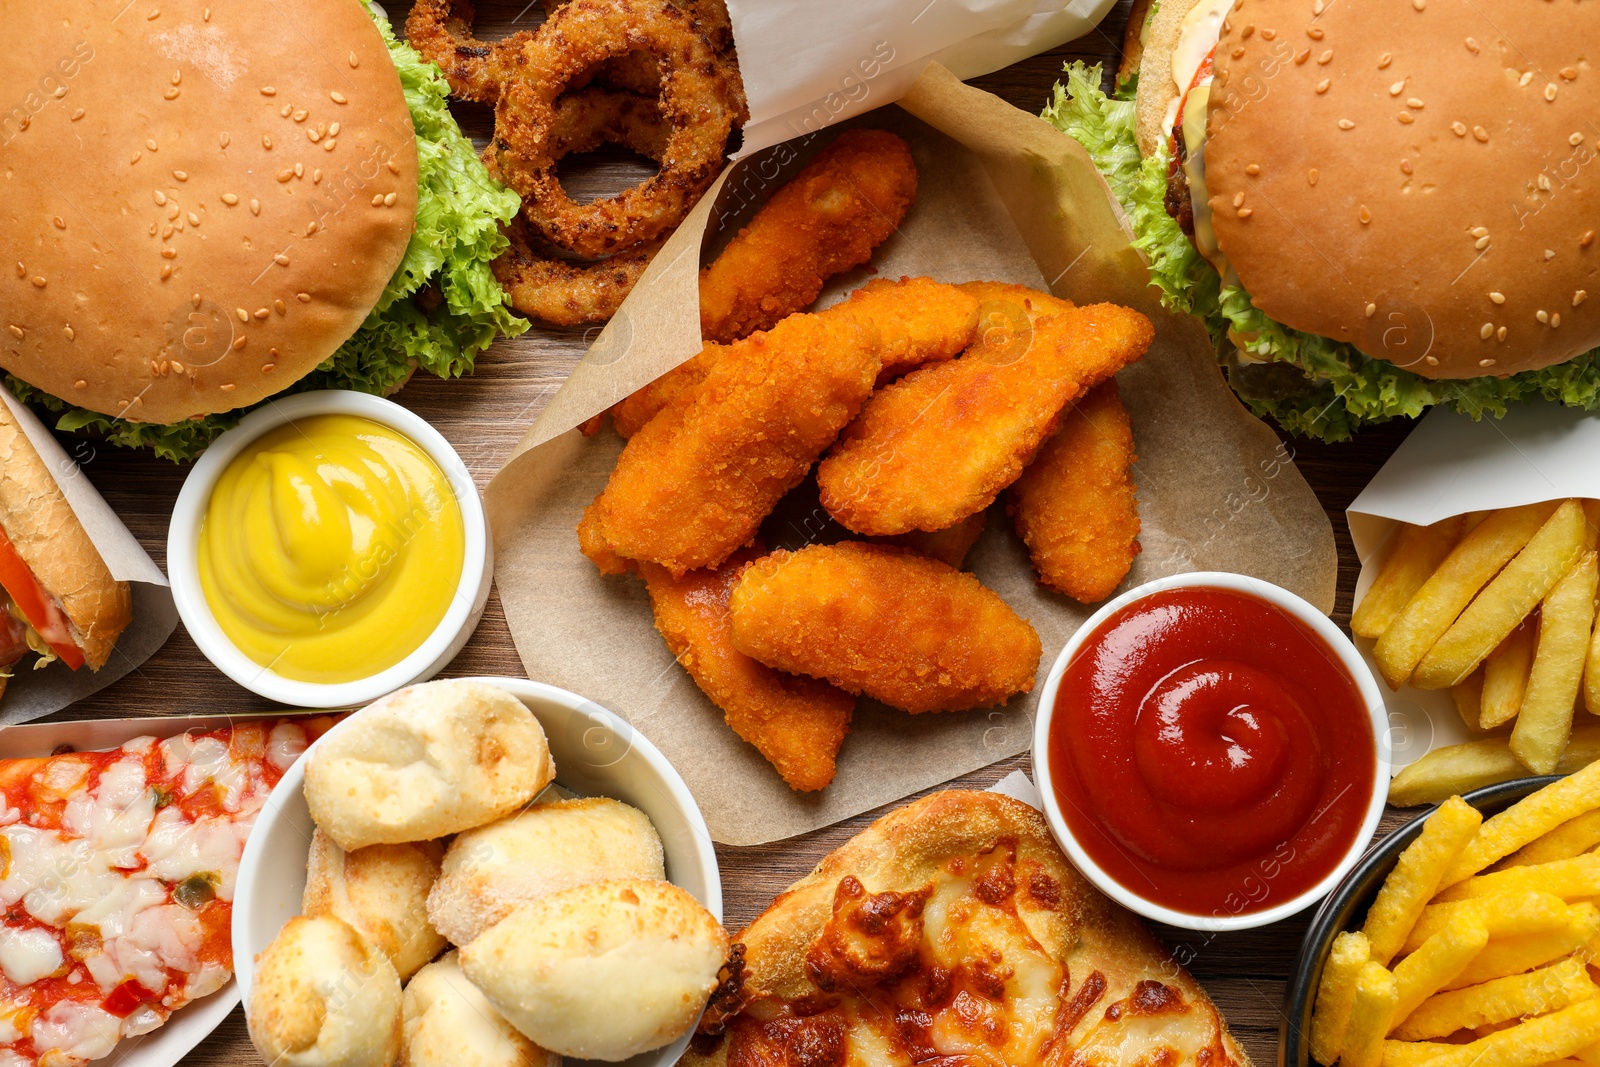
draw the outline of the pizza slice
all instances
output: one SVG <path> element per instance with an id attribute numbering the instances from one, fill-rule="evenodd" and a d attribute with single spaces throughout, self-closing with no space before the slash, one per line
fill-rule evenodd
<path id="1" fill-rule="evenodd" d="M 107 752 L 63 752 L 44 758 L 0 760 L 0 1067 L 75 1067 L 110 1054 L 121 1040 L 154 1030 L 179 1008 L 224 986 L 232 971 L 230 928 L 235 878 L 249 828 L 283 773 L 333 721 L 321 717 L 249 723 L 166 738 L 140 737 Z"/>
<path id="2" fill-rule="evenodd" d="M 685 1062 L 690 1067 L 892 1067 L 933 1062 L 945 1067 L 1038 1064 L 1084 1067 L 1251 1067 L 1204 991 L 1156 942 L 1139 919 L 1102 896 L 1071 867 L 1036 810 L 1001 794 L 947 790 L 885 816 L 824 860 L 736 937 L 735 954 Z"/>

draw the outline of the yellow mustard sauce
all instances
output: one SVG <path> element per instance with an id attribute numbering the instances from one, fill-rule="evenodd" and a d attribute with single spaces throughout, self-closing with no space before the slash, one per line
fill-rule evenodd
<path id="1" fill-rule="evenodd" d="M 198 567 L 204 597 L 222 630 L 246 657 L 288 679 L 334 684 L 366 678 L 397 663 L 421 645 L 441 622 L 456 592 L 465 556 L 461 509 L 442 470 L 418 445 L 398 432 L 366 418 L 320 414 L 265 433 L 234 458 L 215 485 L 199 530 Z"/>

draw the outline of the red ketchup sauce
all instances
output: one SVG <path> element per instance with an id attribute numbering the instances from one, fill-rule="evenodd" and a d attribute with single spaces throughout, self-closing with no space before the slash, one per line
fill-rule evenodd
<path id="1" fill-rule="evenodd" d="M 1333 649 L 1305 624 L 1262 598 L 1219 588 L 1185 587 L 1152 594 L 1114 613 L 1086 640 L 1060 680 L 1047 752 L 1055 794 L 1072 833 L 1095 862 L 1129 891 L 1171 909 L 1202 915 L 1243 915 L 1280 904 L 1313 887 L 1338 865 L 1359 833 L 1373 787 L 1376 738 L 1360 691 Z"/>

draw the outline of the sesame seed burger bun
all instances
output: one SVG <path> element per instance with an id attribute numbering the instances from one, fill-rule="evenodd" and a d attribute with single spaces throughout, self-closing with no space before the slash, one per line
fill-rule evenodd
<path id="1" fill-rule="evenodd" d="M 289 386 L 331 355 L 367 317 L 403 256 L 416 220 L 417 162 L 411 118 L 396 70 L 373 20 L 358 0 L 278 0 L 270 4 L 217 4 L 180 0 L 125 7 L 125 0 L 68 0 L 7 8 L 11 54 L 0 73 L 0 244 L 9 252 L 0 287 L 0 367 L 71 404 L 137 422 L 167 423 L 250 405 Z"/>
<path id="2" fill-rule="evenodd" d="M 1406 0 L 1376 18 L 1369 5 L 1288 0 L 1241 0 L 1228 18 L 1216 56 L 1204 159 L 1217 241 L 1257 308 L 1281 324 L 1341 341 L 1428 378 L 1503 376 L 1558 364 L 1600 346 L 1600 279 L 1600 186 L 1596 177 L 1600 76 L 1592 53 L 1600 35 L 1600 8 L 1582 3 L 1524 3 L 1517 0 Z"/>

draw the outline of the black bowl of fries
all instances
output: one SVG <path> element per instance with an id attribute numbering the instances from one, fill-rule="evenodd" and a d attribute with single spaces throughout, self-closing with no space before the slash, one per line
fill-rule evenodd
<path id="1" fill-rule="evenodd" d="M 1525 777 L 1479 788 L 1425 811 L 1375 845 L 1322 905 L 1310 924 L 1291 974 L 1279 1042 L 1279 1067 L 1468 1067 L 1529 1067 L 1570 1056 L 1600 1039 L 1600 999 L 1585 966 L 1593 945 L 1600 945 L 1600 914 L 1589 901 L 1600 888 L 1600 813 L 1600 762 L 1570 776 Z"/>

